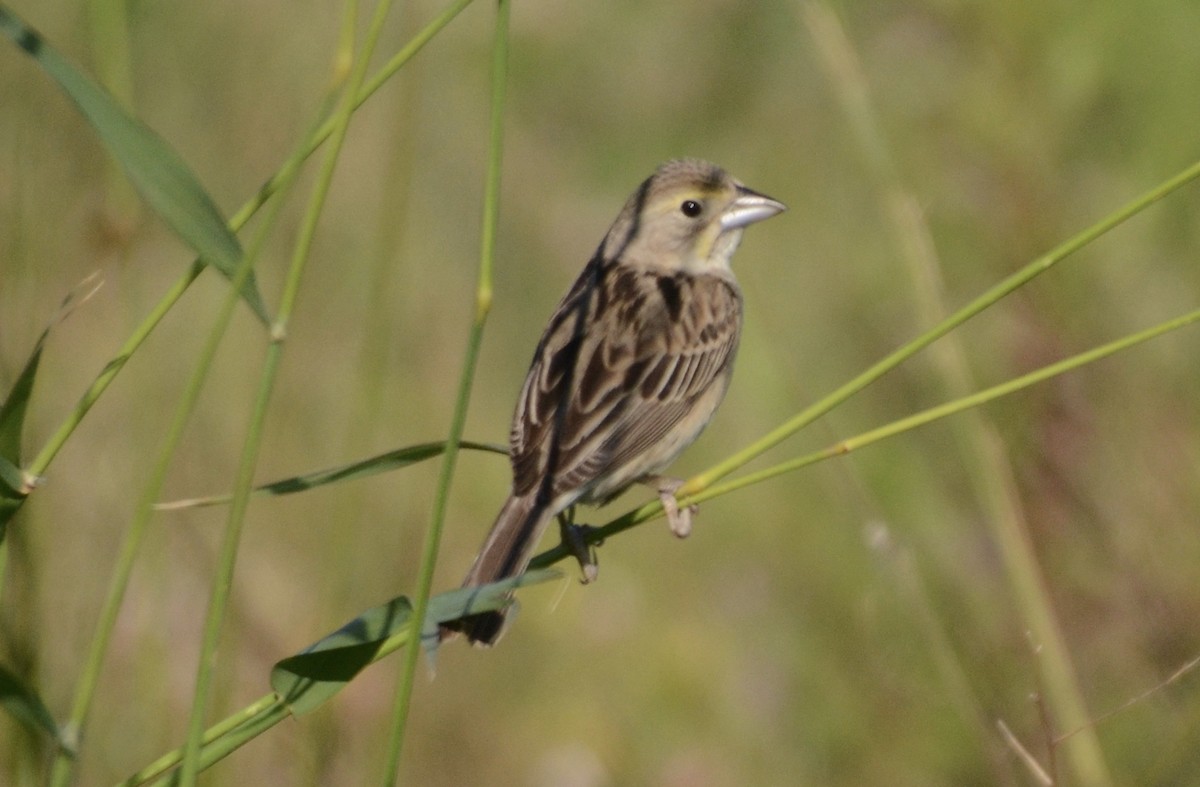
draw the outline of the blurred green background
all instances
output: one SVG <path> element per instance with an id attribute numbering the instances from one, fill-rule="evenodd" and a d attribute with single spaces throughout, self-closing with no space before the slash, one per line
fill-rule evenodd
<path id="1" fill-rule="evenodd" d="M 419 680 L 401 771 L 407 784 L 633 785 L 1033 785 L 994 725 L 999 718 L 1046 764 L 1048 736 L 1037 706 L 1038 658 L 1011 590 L 956 426 L 944 421 L 849 456 L 704 504 L 693 537 L 678 543 L 657 520 L 606 544 L 596 586 L 567 579 L 524 592 L 522 614 L 500 648 L 442 648 L 433 680 Z M 664 158 L 709 157 L 791 210 L 750 231 L 736 262 L 749 313 L 735 383 L 718 418 L 673 469 L 686 477 L 750 442 L 930 325 L 883 208 L 884 180 L 844 111 L 803 2 L 614 2 L 515 3 L 496 291 L 466 433 L 472 439 L 504 442 L 515 397 L 543 322 L 630 192 Z M 1187 2 L 852 2 L 835 7 L 861 68 L 898 180 L 922 208 L 942 263 L 946 303 L 952 308 L 1197 159 L 1200 5 Z M 472 307 L 485 155 L 492 3 L 475 3 L 355 116 L 289 336 L 259 469 L 263 482 L 445 435 Z M 1200 338 L 1194 327 L 988 406 L 1089 711 L 1098 717 L 1154 686 L 1200 652 Z M 7 42 L 0 49 L 0 390 L 7 390 L 58 301 L 87 274 L 101 272 L 104 289 L 52 334 L 30 414 L 25 451 L 34 453 L 191 257 L 122 187 L 90 127 L 37 67 Z M 65 717 L 121 536 L 226 283 L 206 272 L 90 414 L 13 526 L 0 629 L 0 660 L 34 683 L 56 716 Z M 306 127 L 327 82 L 341 9 L 336 2 L 131 3 L 129 32 L 135 111 L 182 153 L 225 212 L 232 212 L 277 168 Z M 269 666 L 387 597 L 412 592 L 437 463 L 251 506 L 222 651 L 214 720 L 266 693 Z M 1120 227 L 957 332 L 979 388 L 1196 308 L 1200 289 L 1198 196 L 1194 185 Z M 223 510 L 158 515 L 126 603 L 80 760 L 80 784 L 112 783 L 182 742 Z M 207 784 L 364 784 L 379 779 L 397 660 L 374 666 L 320 712 L 278 726 L 206 773 Z M 260 324 L 240 313 L 168 481 L 169 498 L 224 492 L 230 487 L 264 350 Z M 1200 784 L 1200 675 L 1189 674 L 1099 726 L 1097 737 L 1119 784 Z M 946 400 L 940 371 L 923 354 L 770 454 L 783 460 Z M 508 466 L 499 456 L 461 455 L 435 589 L 457 585 L 506 492 Z M 77 63 L 102 69 L 105 55 L 85 3 L 41 0 L 11 5 Z M 275 304 L 305 199 L 291 199 L 257 274 L 269 304 Z M 31 739 L 0 715 L 0 782 L 29 779 Z M 444 5 L 423 0 L 400 7 L 380 49 L 389 56 Z M 637 491 L 587 520 L 600 524 L 649 497 Z"/>

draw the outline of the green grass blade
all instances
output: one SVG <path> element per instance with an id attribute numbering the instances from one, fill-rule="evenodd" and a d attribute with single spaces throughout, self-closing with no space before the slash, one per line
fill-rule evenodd
<path id="1" fill-rule="evenodd" d="M 159 498 L 170 464 L 207 379 L 218 350 L 240 298 L 241 285 L 247 280 L 266 240 L 274 226 L 282 205 L 282 199 L 270 207 L 241 261 L 203 347 L 198 356 L 158 451 L 158 458 L 151 466 L 117 554 L 117 558 L 76 688 L 68 728 L 76 735 L 82 736 L 129 583 L 142 549 L 142 545 L 154 512 L 153 502 Z M 70 759 L 59 756 L 53 765 L 51 785 L 69 784 L 74 763 Z M 287 192 L 291 179 L 281 184 L 281 192 Z"/>
<path id="2" fill-rule="evenodd" d="M 15 465 L 20 466 L 20 444 L 28 402 L 32 392 L 34 382 L 49 329 L 45 329 L 38 339 L 18 378 L 0 408 L 0 457 L 7 459 Z"/>
<path id="3" fill-rule="evenodd" d="M 695 495 L 758 457 L 844 402 L 917 353 L 1092 242 L 1172 193 L 1200 177 L 1200 160 L 1174 176 L 1144 193 L 1003 279 L 934 326 L 889 354 L 831 393 L 807 407 L 763 437 L 688 480 L 678 491 L 679 498 Z"/>
<path id="4" fill-rule="evenodd" d="M 271 327 L 271 337 L 235 478 L 233 495 L 215 571 L 212 592 L 203 630 L 196 683 L 179 777 L 180 783 L 188 787 L 196 783 L 197 775 L 203 767 L 201 760 L 204 723 L 215 672 L 217 648 L 231 593 L 237 555 L 273 390 L 276 383 L 288 327 L 311 252 L 320 216 L 326 203 L 354 109 L 354 99 L 363 83 L 369 61 L 377 43 L 390 6 L 390 0 L 380 0 L 369 25 L 361 52 L 356 53 L 342 100 L 335 115 L 335 126 L 314 184 L 294 246 L 276 317 Z M 346 3 L 345 17 L 351 25 L 357 16 L 357 2 Z"/>
<path id="5" fill-rule="evenodd" d="M 20 469 L 20 446 L 28 402 L 32 392 L 45 341 L 49 333 L 49 327 L 41 335 L 13 387 L 0 407 L 0 545 L 4 540 L 8 521 L 12 518 L 23 503 L 30 490 L 30 483 Z"/>
<path id="6" fill-rule="evenodd" d="M 247 730 L 262 730 L 289 716 L 285 705 L 275 693 L 271 692 L 207 729 L 203 739 L 202 761 L 210 746 L 229 747 L 224 742 L 231 738 L 244 743 L 252 737 L 245 734 Z M 135 787 L 157 778 L 178 765 L 182 758 L 182 747 L 164 754 L 120 783 L 116 787 Z"/>
<path id="7" fill-rule="evenodd" d="M 200 750 L 197 762 L 201 770 L 207 769 L 268 730 L 291 715 L 286 705 L 272 694 L 267 699 L 269 700 L 243 723 L 205 743 Z M 153 782 L 154 785 L 174 785 L 180 782 L 180 772 L 169 774 Z M 161 759 L 172 758 L 174 762 L 170 767 L 179 762 L 182 755 L 182 749 Z M 122 783 L 130 785 L 144 783 L 147 778 L 133 778 Z"/>
<path id="8" fill-rule="evenodd" d="M 450 490 L 455 471 L 458 445 L 464 430 L 484 328 L 493 298 L 492 274 L 498 221 L 501 167 L 508 67 L 510 2 L 499 0 L 493 37 L 488 159 L 485 181 L 479 264 L 475 302 L 475 311 L 469 333 L 447 442 L 449 447 L 443 457 L 428 528 L 424 540 L 414 602 L 416 623 L 422 622 L 426 617 Z M 397 784 L 399 760 L 405 736 L 419 651 L 414 647 L 405 654 L 395 693 L 383 782 L 392 785 Z"/>
<path id="9" fill-rule="evenodd" d="M 497 609 L 510 604 L 510 591 L 559 578 L 563 575 L 556 570 L 534 570 L 520 575 L 484 585 L 460 588 L 438 594 L 429 600 L 422 637 L 426 641 L 437 634 L 437 628 L 440 624 L 461 619 L 466 616 Z"/>
<path id="10" fill-rule="evenodd" d="M 995 400 L 1115 354 L 1165 334 L 1200 322 L 1199 309 L 1062 360 L 964 397 L 929 408 L 885 425 L 840 441 L 820 450 L 720 483 L 708 486 L 699 492 L 678 497 L 679 505 L 697 504 L 837 456 L 842 456 L 871 444 Z M 583 538 L 586 543 L 597 544 L 635 526 L 663 515 L 662 502 L 654 500 L 628 512 L 586 533 Z M 566 545 L 560 544 L 535 556 L 530 563 L 530 569 L 546 567 L 571 555 Z"/>
<path id="11" fill-rule="evenodd" d="M 299 654 L 282 660 L 273 667 L 271 682 L 275 690 L 207 729 L 199 756 L 200 767 L 207 767 L 289 716 L 307 713 L 335 695 L 367 664 L 380 660 L 407 643 L 410 631 L 411 607 L 407 599 L 398 598 L 366 611 L 356 619 Z M 438 623 L 457 619 L 465 615 L 497 608 L 509 602 L 506 596 L 511 590 L 558 578 L 562 574 L 553 570 L 542 570 L 477 588 L 459 589 L 438 595 L 430 600 L 424 631 L 434 637 Z M 184 751 L 180 748 L 165 754 L 121 783 L 122 787 L 133 787 L 160 777 L 181 762 Z M 373 654 L 364 662 L 362 655 L 365 651 Z"/>
<path id="12" fill-rule="evenodd" d="M 81 421 L 130 358 L 203 270 L 203 261 L 197 258 L 180 279 L 160 301 L 87 390 L 76 407 L 31 463 L 35 473 L 45 470 Z M 239 231 L 282 185 L 291 181 L 307 158 L 333 133 L 333 122 L 331 118 L 297 151 L 275 173 L 229 220 L 230 229 Z M 391 58 L 359 92 L 355 106 L 361 106 L 461 12 L 472 0 L 457 1 L 415 35 L 403 49 Z M 0 508 L 5 504 L 0 498 Z"/>
<path id="13" fill-rule="evenodd" d="M 16 381 L 0 407 L 0 544 L 3 544 L 7 523 L 21 506 L 38 481 L 36 472 L 28 472 L 21 469 L 21 443 L 28 404 L 31 397 L 45 342 L 54 326 L 63 320 L 79 305 L 88 299 L 98 288 L 93 277 L 88 277 L 67 295 L 54 316 L 38 338 Z"/>
<path id="14" fill-rule="evenodd" d="M 344 626 L 303 651 L 278 662 L 271 672 L 271 685 L 296 716 L 311 712 L 335 695 L 363 669 L 409 641 L 413 608 L 407 597 L 399 597 L 368 610 Z M 562 576 L 558 571 L 542 570 L 479 587 L 455 589 L 430 599 L 422 639 L 435 646 L 438 623 L 459 619 L 466 615 L 495 609 L 510 603 L 509 593 L 514 589 L 550 580 Z"/>
<path id="15" fill-rule="evenodd" d="M 4 456 L 0 456 L 0 500 L 11 500 L 19 504 L 26 496 L 23 491 L 26 483 L 26 476 L 18 466 Z M 7 520 L 0 516 L 0 541 L 3 540 L 3 528 Z"/>
<path id="16" fill-rule="evenodd" d="M 43 37 L 23 22 L 4 5 L 0 3 L 0 28 L 17 46 L 28 54 L 73 100 L 146 201 L 184 242 L 229 279 L 233 277 L 242 253 L 238 240 L 229 229 L 213 201 L 179 155 L 156 133 L 126 112 L 113 97 L 75 67 L 48 44 Z M 253 311 L 265 323 L 270 321 L 263 301 L 252 278 L 243 287 L 242 294 Z"/>
<path id="17" fill-rule="evenodd" d="M 1029 535 L 1034 529 L 1014 482 L 1018 473 L 994 423 L 981 411 L 973 410 L 949 424 L 964 473 L 1008 579 L 1014 607 L 1038 648 L 1037 677 L 1047 710 L 1059 725 L 1082 728 L 1084 732 L 1063 750 L 1062 762 L 1068 766 L 1068 782 L 1107 787 L 1113 783 L 1105 752 L 1093 729 L 1087 726 L 1090 715 L 1069 645 Z M 882 223 L 911 280 L 913 304 L 921 322 L 932 325 L 948 312 L 943 269 L 934 234 L 914 193 L 905 182 L 892 156 L 888 138 L 878 119 L 868 81 L 857 51 L 828 1 L 810 0 L 804 7 L 804 18 L 849 125 L 857 138 L 875 183 Z M 962 334 L 954 331 L 929 348 L 931 370 L 943 391 L 952 398 L 966 397 L 975 386 Z M 981 746 L 995 734 L 981 713 L 980 697 L 962 677 L 964 670 L 953 647 L 946 647 L 941 660 L 945 684 L 964 691 L 959 695 L 962 718 L 973 727 Z M 932 642 L 949 642 L 945 635 L 951 621 L 939 621 L 931 608 L 920 603 L 920 594 L 911 594 L 915 613 L 926 608 Z"/>
<path id="18" fill-rule="evenodd" d="M 412 615 L 412 608 L 408 598 L 401 596 L 381 605 L 371 608 L 337 631 L 300 653 L 279 661 L 271 671 L 271 685 L 297 716 L 308 713 L 320 706 L 374 660 L 385 640 L 399 631 L 406 631 Z"/>
<path id="19" fill-rule="evenodd" d="M 445 451 L 445 441 L 436 441 L 409 446 L 350 463 L 280 480 L 259 486 L 254 489 L 254 495 L 278 496 L 306 491 L 328 484 L 355 480 L 406 467 L 440 455 Z M 230 503 L 230 495 L 220 495 L 171 501 L 158 504 L 157 510 L 174 510 Z M 459 448 L 507 455 L 507 447 L 496 444 L 460 441 Z"/>
<path id="20" fill-rule="evenodd" d="M 44 733 L 65 749 L 67 745 L 56 722 L 36 693 L 30 689 L 16 676 L 4 667 L 0 665 L 0 705 L 14 718 L 23 725 L 37 733 Z"/>

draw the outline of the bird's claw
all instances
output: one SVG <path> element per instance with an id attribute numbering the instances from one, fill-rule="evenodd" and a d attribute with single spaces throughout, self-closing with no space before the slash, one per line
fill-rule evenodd
<path id="1" fill-rule="evenodd" d="M 600 543 L 590 544 L 587 537 L 595 528 L 587 524 L 579 525 L 574 524 L 572 515 L 563 513 L 559 515 L 561 542 L 578 562 L 582 573 L 581 584 L 588 584 L 596 580 L 598 576 L 598 563 L 595 546 Z"/>
<path id="2" fill-rule="evenodd" d="M 662 482 L 658 488 L 658 495 L 668 521 L 668 525 L 672 533 L 680 539 L 687 538 L 692 530 L 692 518 L 697 512 L 699 507 L 695 504 L 680 507 L 674 493 L 679 489 L 683 482 L 677 479 L 671 479 Z"/>

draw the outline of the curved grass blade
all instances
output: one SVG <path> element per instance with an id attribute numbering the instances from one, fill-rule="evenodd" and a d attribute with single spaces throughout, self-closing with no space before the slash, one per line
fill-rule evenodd
<path id="1" fill-rule="evenodd" d="M 1003 397 L 1112 355 L 1165 334 L 1200 322 L 1200 308 L 1153 326 L 969 395 L 926 409 L 855 436 L 841 440 L 823 449 L 720 483 L 705 487 L 703 491 L 679 498 L 680 505 L 697 504 L 834 457 L 843 456 L 868 445 Z M 663 515 L 661 501 L 656 500 L 633 509 L 601 526 L 591 529 L 582 536 L 585 544 L 597 544 L 637 525 Z M 566 544 L 560 544 L 534 556 L 529 565 L 533 568 L 542 568 L 572 555 Z"/>
<path id="2" fill-rule="evenodd" d="M 121 165 L 140 194 L 174 232 L 206 262 L 232 280 L 243 253 L 238 240 L 229 229 L 211 198 L 178 154 L 156 133 L 126 112 L 113 97 L 81 72 L 50 46 L 42 36 L 22 21 L 4 5 L 0 3 L 0 30 L 33 59 L 67 93 L 99 135 L 104 144 Z M 265 323 L 270 320 L 252 275 L 242 288 L 242 295 L 256 315 Z"/>
<path id="3" fill-rule="evenodd" d="M 299 654 L 280 660 L 272 670 L 271 683 L 274 691 L 209 728 L 204 734 L 199 760 L 201 770 L 208 767 L 288 717 L 308 713 L 335 695 L 364 668 L 406 644 L 412 612 L 411 604 L 406 597 L 400 597 L 365 612 L 353 621 Z M 470 614 L 496 608 L 510 601 L 505 597 L 512 589 L 561 576 L 554 570 L 540 570 L 487 586 L 460 589 L 441 594 L 430 600 L 425 630 L 430 641 L 436 642 L 437 625 Z M 136 787 L 154 778 L 154 785 L 174 783 L 173 776 L 164 774 L 181 763 L 184 750 L 180 748 L 166 754 L 120 783 L 118 787 Z"/>
<path id="4" fill-rule="evenodd" d="M 4 541 L 8 522 L 20 508 L 34 485 L 20 469 L 20 445 L 28 402 L 31 395 L 44 344 L 49 332 L 48 327 L 41 335 L 12 389 L 0 407 L 0 545 Z"/>
<path id="5" fill-rule="evenodd" d="M 284 495 L 308 490 L 331 483 L 354 480 L 405 467 L 441 455 L 445 449 L 445 441 L 436 441 L 397 449 L 359 461 L 269 483 L 255 488 L 254 495 Z M 174 510 L 223 504 L 230 502 L 229 495 L 221 495 L 164 502 L 154 506 L 159 510 Z M 497 444 L 462 441 L 458 444 L 461 449 L 484 451 L 507 455 L 507 448 Z"/>
<path id="6" fill-rule="evenodd" d="M 36 693 L 24 685 L 21 680 L 4 667 L 0 665 L 0 705 L 15 719 L 34 732 L 47 734 L 61 748 L 68 749 L 66 743 L 56 722 Z"/>
<path id="7" fill-rule="evenodd" d="M 272 687 L 296 715 L 310 712 L 335 694 L 356 675 L 373 661 L 387 638 L 398 631 L 403 631 L 411 618 L 412 608 L 408 598 L 401 596 L 381 605 L 371 608 L 332 634 L 322 639 L 299 654 L 283 659 L 273 667 L 270 680 Z"/>
<path id="8" fill-rule="evenodd" d="M 15 466 L 20 467 L 20 446 L 25 416 L 44 345 L 49 332 L 48 327 L 39 337 L 32 352 L 10 392 L 0 407 L 0 456 L 8 460 Z M 5 482 L 11 480 L 4 477 Z"/>
<path id="9" fill-rule="evenodd" d="M 271 686 L 295 715 L 302 715 L 315 709 L 336 694 L 365 667 L 405 644 L 413 611 L 410 601 L 402 596 L 372 608 L 300 653 L 281 660 L 271 669 Z M 560 571 L 540 570 L 484 586 L 459 589 L 440 594 L 430 600 L 422 639 L 436 639 L 437 624 L 457 619 L 469 614 L 496 609 L 511 602 L 509 595 L 514 589 L 560 577 Z"/>
<path id="10" fill-rule="evenodd" d="M 259 734 L 290 715 L 285 705 L 276 693 L 272 691 L 207 729 L 204 736 L 201 763 L 206 767 L 252 739 Z M 182 748 L 168 752 L 119 783 L 115 787 L 137 787 L 157 778 L 155 784 L 170 783 L 171 777 L 162 775 L 179 765 L 182 758 Z"/>
<path id="11" fill-rule="evenodd" d="M 25 477 L 22 471 L 6 457 L 0 455 L 0 543 L 3 543 L 6 532 L 7 522 L 21 506 L 27 494 L 24 490 L 26 485 Z"/>
<path id="12" fill-rule="evenodd" d="M 198 761 L 198 767 L 202 772 L 230 755 L 291 715 L 287 706 L 272 693 L 266 699 L 272 700 L 256 712 L 244 723 L 228 733 L 217 737 L 203 744 Z M 181 772 L 167 774 L 151 783 L 154 787 L 175 787 L 181 782 Z M 136 775 L 120 785 L 134 785 L 143 784 L 146 780 Z M 182 759 L 182 749 L 168 756 L 175 761 L 168 767 L 173 767 Z"/>
<path id="13" fill-rule="evenodd" d="M 38 482 L 37 478 L 21 469 L 21 442 L 28 403 L 31 396 L 43 349 L 52 328 L 67 317 L 78 306 L 92 296 L 100 286 L 94 274 L 86 278 L 66 296 L 56 313 L 37 340 L 32 351 L 16 381 L 0 407 L 0 545 L 4 541 L 7 523 L 21 507 L 25 499 Z"/>

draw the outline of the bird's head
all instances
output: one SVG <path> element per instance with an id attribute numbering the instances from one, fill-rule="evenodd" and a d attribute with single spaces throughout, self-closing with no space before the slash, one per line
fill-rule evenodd
<path id="1" fill-rule="evenodd" d="M 623 260 L 659 268 L 688 270 L 695 273 L 725 270 L 746 226 L 773 216 L 786 209 L 782 203 L 750 189 L 716 165 L 696 159 L 680 159 L 664 163 L 639 188 L 629 200 L 606 237 L 603 250 L 605 257 L 611 259 L 620 256 Z"/>

